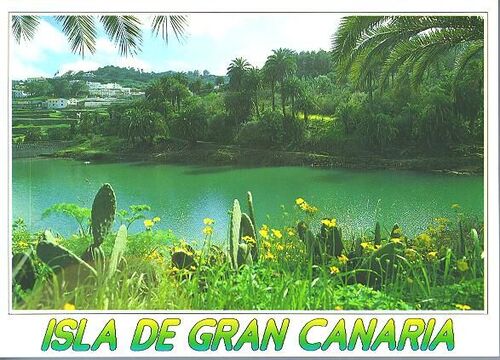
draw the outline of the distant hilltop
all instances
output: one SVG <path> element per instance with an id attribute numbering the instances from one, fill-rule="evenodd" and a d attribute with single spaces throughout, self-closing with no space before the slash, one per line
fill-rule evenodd
<path id="1" fill-rule="evenodd" d="M 155 72 L 146 72 L 141 69 L 137 69 L 132 67 L 121 67 L 110 65 L 91 71 L 69 71 L 61 75 L 56 73 L 53 78 L 70 80 L 79 80 L 102 83 L 104 84 L 111 83 L 115 83 L 125 87 L 139 88 L 143 88 L 152 80 L 166 76 L 170 76 L 179 73 L 175 71 Z M 214 84 L 228 81 L 227 76 L 221 76 L 212 74 L 207 70 L 201 71 L 196 70 L 181 73 L 187 77 L 188 81 L 201 80 L 202 82 Z M 27 78 L 25 82 L 46 80 L 39 77 L 37 78 Z"/>

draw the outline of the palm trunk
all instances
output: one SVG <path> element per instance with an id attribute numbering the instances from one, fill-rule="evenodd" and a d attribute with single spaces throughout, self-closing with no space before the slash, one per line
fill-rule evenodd
<path id="1" fill-rule="evenodd" d="M 285 96 L 284 91 L 284 81 L 280 81 L 281 93 L 281 102 L 283 115 L 284 117 L 286 116 L 285 109 Z"/>
<path id="2" fill-rule="evenodd" d="M 275 84 L 273 80 L 271 83 L 272 102 L 272 109 L 274 113 L 275 110 Z"/>

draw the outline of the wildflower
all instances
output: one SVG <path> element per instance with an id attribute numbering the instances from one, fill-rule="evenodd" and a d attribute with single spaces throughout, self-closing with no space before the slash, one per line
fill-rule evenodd
<path id="1" fill-rule="evenodd" d="M 270 251 L 266 251 L 268 252 L 264 255 L 264 259 L 267 260 L 271 260 L 271 261 L 275 259 L 276 258 L 274 254 L 273 255 Z"/>
<path id="2" fill-rule="evenodd" d="M 402 239 L 398 237 L 394 237 L 390 239 L 390 241 L 397 244 L 401 244 L 402 243 Z"/>
<path id="3" fill-rule="evenodd" d="M 335 266 L 332 266 L 328 269 L 330 270 L 330 274 L 335 275 L 339 273 L 340 271 L 340 269 L 339 268 Z"/>
<path id="4" fill-rule="evenodd" d="M 458 270 L 462 272 L 466 272 L 469 268 L 467 261 L 464 259 L 460 259 L 462 260 L 457 260 L 457 263 L 456 263 Z"/>
<path id="5" fill-rule="evenodd" d="M 423 233 L 419 235 L 418 235 L 416 239 L 416 245 L 420 248 L 427 248 L 431 247 L 432 243 L 432 238 L 427 233 Z"/>
<path id="6" fill-rule="evenodd" d="M 276 250 L 278 251 L 282 251 L 284 250 L 284 246 L 281 244 L 277 244 L 276 246 Z"/>
<path id="7" fill-rule="evenodd" d="M 413 261 L 417 260 L 417 252 L 413 249 L 406 249 L 405 252 L 405 258 L 409 260 L 409 261 Z"/>
<path id="8" fill-rule="evenodd" d="M 254 245 L 256 244 L 256 240 L 252 237 L 247 235 L 248 236 L 243 236 L 242 239 L 244 242 L 248 244 L 253 246 Z"/>
<path id="9" fill-rule="evenodd" d="M 265 239 L 269 239 L 269 227 L 268 229 L 267 225 L 262 225 L 261 229 L 259 230 L 259 234 Z"/>
<path id="10" fill-rule="evenodd" d="M 26 241 L 20 241 L 16 244 L 18 245 L 19 249 L 23 250 L 28 248 L 29 245 L 28 244 Z"/>
<path id="11" fill-rule="evenodd" d="M 288 236 L 293 236 L 297 233 L 295 233 L 295 229 L 291 228 L 292 227 L 287 227 L 286 229 Z"/>
<path id="12" fill-rule="evenodd" d="M 213 233 L 213 228 L 210 226 L 205 226 L 203 230 L 203 234 L 207 236 L 212 235 Z"/>
<path id="13" fill-rule="evenodd" d="M 455 307 L 459 310 L 471 310 L 471 307 L 469 305 L 465 304 L 455 304 Z"/>
<path id="14" fill-rule="evenodd" d="M 335 306 L 334 310 L 341 311 L 339 310 L 343 310 L 343 307 L 338 305 L 336 306 Z"/>
<path id="15" fill-rule="evenodd" d="M 329 220 L 331 219 L 324 219 L 320 222 L 324 225 L 329 228 L 337 227 L 336 226 L 336 219 L 331 218 L 333 219 Z"/>
<path id="16" fill-rule="evenodd" d="M 63 307 L 63 310 L 69 311 L 73 311 L 76 310 L 76 306 L 73 304 L 69 303 L 65 303 Z"/>
<path id="17" fill-rule="evenodd" d="M 301 205 L 305 203 L 305 200 L 302 198 L 300 197 L 296 199 L 295 202 L 296 204 L 300 206 Z"/>
<path id="18" fill-rule="evenodd" d="M 152 220 L 148 219 L 144 220 L 144 226 L 145 226 L 147 230 L 149 230 L 154 226 L 154 222 Z"/>
<path id="19" fill-rule="evenodd" d="M 159 221 L 161 220 L 160 217 L 157 216 L 152 219 L 153 223 L 161 222 Z"/>
<path id="20" fill-rule="evenodd" d="M 451 207 L 452 209 L 456 210 L 460 209 L 460 205 L 455 203 L 456 204 L 452 204 Z"/>
<path id="21" fill-rule="evenodd" d="M 366 249 L 373 248 L 373 245 L 369 242 L 361 242 L 360 245 L 363 249 Z"/>
<path id="22" fill-rule="evenodd" d="M 283 235 L 282 234 L 280 230 L 272 229 L 271 231 L 274 237 L 279 238 L 277 239 L 281 239 Z"/>
<path id="23" fill-rule="evenodd" d="M 432 251 L 432 252 L 427 253 L 426 257 L 428 261 L 432 261 L 430 262 L 437 260 L 437 253 L 436 251 Z"/>
<path id="24" fill-rule="evenodd" d="M 342 254 L 343 255 L 339 256 L 338 257 L 339 262 L 343 265 L 348 264 L 346 263 L 350 260 L 349 259 L 346 255 Z"/>
<path id="25" fill-rule="evenodd" d="M 204 218 L 203 222 L 205 223 L 203 224 L 210 226 L 214 224 L 215 222 L 215 220 L 210 218 Z"/>
<path id="26" fill-rule="evenodd" d="M 263 244 L 264 248 L 269 249 L 271 247 L 271 243 L 268 241 L 263 241 Z"/>

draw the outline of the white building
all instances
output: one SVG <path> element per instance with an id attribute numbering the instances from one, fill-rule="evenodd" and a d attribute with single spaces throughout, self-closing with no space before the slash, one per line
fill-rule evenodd
<path id="1" fill-rule="evenodd" d="M 47 108 L 50 109 L 63 109 L 67 107 L 68 105 L 68 100 L 66 99 L 61 98 L 57 99 L 48 99 L 47 102 Z"/>
<path id="2" fill-rule="evenodd" d="M 107 98 L 110 97 L 116 97 L 129 96 L 131 92 L 131 88 L 126 88 L 116 83 L 103 84 L 96 82 L 87 82 L 88 87 L 90 96 L 95 96 Z"/>
<path id="3" fill-rule="evenodd" d="M 77 106 L 78 104 L 78 100 L 75 98 L 70 98 L 68 101 L 68 106 Z"/>

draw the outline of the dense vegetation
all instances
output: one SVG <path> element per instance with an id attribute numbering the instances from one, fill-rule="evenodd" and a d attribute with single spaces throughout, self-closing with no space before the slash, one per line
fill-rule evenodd
<path id="1" fill-rule="evenodd" d="M 15 222 L 13 230 L 14 309 L 199 309 L 304 310 L 333 309 L 338 310 L 413 309 L 479 310 L 484 308 L 484 256 L 482 223 L 467 219 L 457 203 L 453 205 L 457 215 L 455 219 L 437 218 L 421 233 L 411 238 L 404 235 L 403 228 L 396 224 L 392 229 L 382 229 L 378 223 L 373 228 L 362 233 L 353 232 L 348 225 L 337 223 L 335 218 L 317 218 L 318 209 L 303 198 L 295 198 L 295 211 L 286 215 L 289 225 L 276 227 L 271 224 L 256 224 L 252 195 L 248 194 L 247 212 L 242 212 L 242 207 L 236 199 L 231 209 L 227 244 L 213 243 L 214 220 L 208 217 L 200 220 L 200 235 L 189 243 L 172 233 L 155 229 L 162 220 L 146 205 L 136 205 L 117 212 L 115 196 L 111 186 L 106 184 L 98 191 L 91 209 L 71 204 L 57 204 L 47 209 L 44 216 L 66 215 L 78 224 L 79 232 L 66 238 L 48 231 L 32 234 L 26 228 L 22 219 Z M 129 234 L 130 225 L 137 221 L 143 222 L 144 230 L 134 234 Z M 121 224 L 117 233 L 111 233 L 114 221 Z"/>
<path id="2" fill-rule="evenodd" d="M 332 51 L 306 52 L 297 53 L 289 49 L 274 49 L 261 69 L 254 67 L 244 58 L 236 58 L 228 66 L 227 79 L 208 74 L 190 73 L 147 74 L 140 71 L 110 67 L 100 69 L 91 75 L 103 81 L 125 77 L 126 81 L 140 81 L 145 84 L 146 98 L 132 103 L 114 105 L 108 108 L 105 122 L 93 114 L 82 122 L 83 131 L 76 127 L 75 135 L 90 136 L 94 134 L 119 137 L 125 140 L 129 147 L 161 150 L 169 138 L 183 139 L 192 144 L 201 141 L 268 149 L 351 155 L 376 154 L 396 158 L 424 155 L 430 156 L 474 155 L 481 152 L 483 140 L 483 19 L 476 17 L 348 17 L 332 39 Z M 84 79 L 85 73 L 69 74 L 52 81 L 52 94 L 60 93 L 55 84 L 65 84 L 66 78 Z M 79 91 L 79 82 L 73 82 L 72 94 Z"/>

